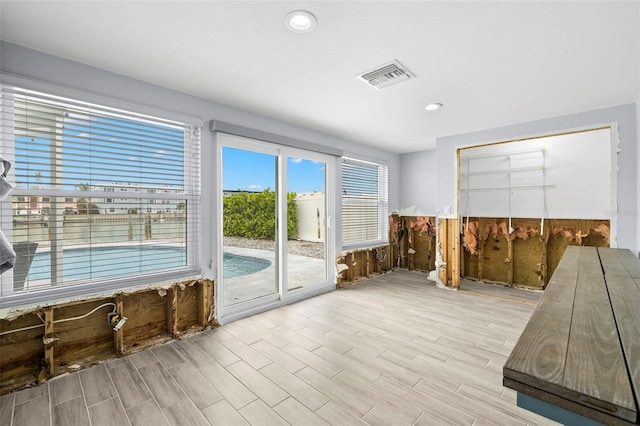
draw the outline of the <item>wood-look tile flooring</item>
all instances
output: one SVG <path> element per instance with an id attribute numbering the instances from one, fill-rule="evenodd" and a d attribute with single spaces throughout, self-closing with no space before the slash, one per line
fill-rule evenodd
<path id="1" fill-rule="evenodd" d="M 552 424 L 548 420 L 515 406 L 515 392 L 502 387 L 502 366 L 530 316 L 538 293 L 493 286 L 482 293 L 482 284 L 464 282 L 462 287 L 474 292 L 439 289 L 421 273 L 398 271 L 323 295 L 206 331 L 119 359 L 53 379 L 46 384 L 0 397 L 0 424 L 9 426 L 66 425 L 289 425 L 442 425 L 446 424 L 493 425 Z"/>

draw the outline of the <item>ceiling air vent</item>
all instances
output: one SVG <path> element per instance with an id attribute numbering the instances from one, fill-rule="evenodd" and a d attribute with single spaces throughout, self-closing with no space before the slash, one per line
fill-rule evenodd
<path id="1" fill-rule="evenodd" d="M 358 76 L 361 79 L 378 90 L 416 77 L 415 75 L 397 61 L 392 62 L 384 65 Z"/>

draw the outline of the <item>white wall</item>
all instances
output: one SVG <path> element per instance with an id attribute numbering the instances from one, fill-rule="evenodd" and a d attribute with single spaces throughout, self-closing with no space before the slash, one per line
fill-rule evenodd
<path id="1" fill-rule="evenodd" d="M 357 159 L 361 154 L 364 158 L 388 163 L 389 169 L 389 210 L 400 209 L 400 190 L 399 155 L 390 153 L 255 114 L 124 76 L 28 49 L 12 44 L 0 42 L 0 71 L 22 77 L 52 84 L 97 95 L 109 100 L 114 100 L 134 105 L 196 118 L 204 123 L 214 119 L 314 143 L 341 149 Z M 213 135 L 205 124 L 202 137 L 202 168 L 203 180 L 214 181 L 215 174 L 213 170 L 215 155 Z M 207 266 L 216 258 L 212 245 L 203 247 L 203 265 Z M 215 210 L 215 199 L 214 194 L 203 193 L 202 201 L 203 209 Z M 213 221 L 203 220 L 201 233 L 217 238 Z M 334 223 L 339 227 L 340 188 L 337 188 L 336 203 L 338 209 Z M 338 241 L 336 251 L 341 248 Z M 339 177 L 339 167 L 335 174 Z"/>
<path id="2" fill-rule="evenodd" d="M 400 213 L 404 215 L 424 215 L 431 216 L 435 215 L 436 209 L 436 150 L 429 150 L 427 151 L 417 152 L 400 155 L 400 181 L 402 184 L 400 190 Z"/>
<path id="3" fill-rule="evenodd" d="M 325 201 L 324 192 L 315 192 L 311 193 L 303 193 L 297 194 L 295 200 L 297 208 L 297 238 L 302 241 L 321 242 L 325 242 L 325 227 L 321 225 L 325 220 Z"/>
<path id="4" fill-rule="evenodd" d="M 458 148 L 479 145 L 494 142 L 511 141 L 536 136 L 555 134 L 586 127 L 596 127 L 613 123 L 618 130 L 620 155 L 618 155 L 618 180 L 617 184 L 618 216 L 617 234 L 619 247 L 636 250 L 638 237 L 637 229 L 639 225 L 637 216 L 638 182 L 636 172 L 638 164 L 637 149 L 637 116 L 635 104 L 619 106 L 529 122 L 471 133 L 438 138 L 436 142 L 437 178 L 437 188 L 436 209 L 442 217 L 456 217 L 456 152 Z"/>
<path id="5" fill-rule="evenodd" d="M 637 244 L 636 255 L 640 255 L 640 92 L 635 104 L 636 108 L 636 115 L 637 137 L 637 154 L 638 158 L 637 167 L 637 182 L 636 186 L 637 190 L 637 207 L 635 211 L 635 215 L 637 219 Z"/>
<path id="6" fill-rule="evenodd" d="M 500 144 L 494 144 L 462 150 L 460 156 L 460 202 L 459 207 L 461 215 L 475 217 L 558 218 L 610 219 L 612 210 L 611 188 L 612 184 L 612 153 L 617 147 L 617 137 L 613 142 L 610 128 L 552 136 Z"/>

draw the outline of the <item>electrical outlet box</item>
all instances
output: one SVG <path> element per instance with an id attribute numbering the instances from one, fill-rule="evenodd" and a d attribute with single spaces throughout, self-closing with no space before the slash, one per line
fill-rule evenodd
<path id="1" fill-rule="evenodd" d="M 119 314 L 114 312 L 110 312 L 107 316 L 107 320 L 110 327 L 113 327 L 117 325 L 121 318 L 121 317 Z"/>

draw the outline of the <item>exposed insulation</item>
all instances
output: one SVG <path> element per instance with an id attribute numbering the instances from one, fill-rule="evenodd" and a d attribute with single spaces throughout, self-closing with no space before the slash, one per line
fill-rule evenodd
<path id="1" fill-rule="evenodd" d="M 401 220 L 400 216 L 396 215 L 397 214 L 393 214 L 389 216 L 389 240 L 390 244 L 399 244 L 400 235 L 399 235 Z"/>
<path id="2" fill-rule="evenodd" d="M 504 283 L 508 283 L 510 265 L 511 261 L 511 256 L 508 245 L 509 239 L 502 234 L 494 235 L 490 235 L 484 242 L 483 253 L 483 271 L 482 280 L 487 281 Z"/>
<path id="3" fill-rule="evenodd" d="M 510 234 L 506 220 L 502 219 L 496 219 L 495 221 L 489 222 L 485 224 L 484 231 L 482 238 L 486 240 L 490 236 L 495 239 L 500 235 L 506 237 L 504 238 L 509 238 Z"/>
<path id="4" fill-rule="evenodd" d="M 478 255 L 479 226 L 479 222 L 467 220 L 466 224 L 464 225 L 463 238 L 463 246 L 470 254 L 474 255 Z"/>
<path id="5" fill-rule="evenodd" d="M 426 216 L 410 216 L 403 218 L 405 223 L 408 223 L 408 246 L 407 250 L 408 260 L 408 266 L 410 270 L 416 270 L 428 272 L 435 269 L 435 218 Z"/>
<path id="6" fill-rule="evenodd" d="M 609 224 L 608 220 L 544 219 L 545 234 L 541 235 L 541 218 L 511 218 L 512 232 L 508 232 L 508 218 L 468 218 L 469 223 L 478 222 L 478 228 L 484 233 L 478 237 L 477 256 L 472 255 L 467 246 L 472 244 L 472 234 L 467 230 L 467 225 L 463 226 L 463 241 L 462 246 L 466 249 L 463 258 L 463 277 L 532 288 L 544 288 L 561 258 L 567 245 L 609 246 Z"/>
<path id="7" fill-rule="evenodd" d="M 589 235 L 585 239 L 585 245 L 601 247 L 609 247 L 610 243 L 610 229 L 608 225 L 603 223 L 599 223 L 596 227 L 589 230 Z"/>
<path id="8" fill-rule="evenodd" d="M 513 242 L 513 280 L 512 284 L 526 287 L 537 288 L 543 288 L 544 284 L 543 277 L 544 271 L 543 254 L 544 246 L 542 238 L 535 238 L 528 236 L 525 238 L 516 238 Z"/>
<path id="9" fill-rule="evenodd" d="M 527 226 L 514 226 L 514 230 L 510 235 L 512 239 L 517 238 L 524 240 L 526 240 L 530 238 L 539 237 L 540 235 L 539 227 Z"/>
<path id="10" fill-rule="evenodd" d="M 411 230 L 417 231 L 421 234 L 426 233 L 433 235 L 435 231 L 435 224 L 430 217 L 426 216 L 418 216 L 413 219 L 409 219 L 409 226 Z"/>

